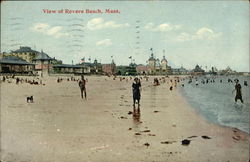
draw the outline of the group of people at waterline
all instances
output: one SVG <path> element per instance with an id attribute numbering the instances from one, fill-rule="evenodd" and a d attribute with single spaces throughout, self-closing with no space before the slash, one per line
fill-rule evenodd
<path id="1" fill-rule="evenodd" d="M 175 77 L 171 79 L 167 76 L 165 77 L 161 77 L 159 78 L 155 77 L 152 84 L 154 86 L 158 86 L 162 83 L 166 83 L 167 82 L 170 86 L 169 90 L 172 91 L 175 86 L 176 88 L 179 82 L 182 88 L 183 86 L 184 88 L 184 83 L 185 79 L 189 79 L 190 80 L 186 83 L 191 84 L 194 78 L 195 80 L 195 85 L 197 86 L 199 85 L 198 78 L 193 76 L 183 77 Z M 135 107 L 137 103 L 138 107 L 139 108 L 140 108 L 140 104 L 141 94 L 142 89 L 141 86 L 142 86 L 141 81 L 144 78 L 147 83 L 149 79 L 149 77 L 146 76 L 142 77 L 129 77 L 131 81 L 133 78 L 132 89 L 133 103 L 133 107 Z M 240 103 L 244 103 L 242 96 L 242 87 L 238 79 L 234 79 L 235 85 L 233 90 L 232 93 L 237 92 L 235 93 L 235 97 L 234 99 L 235 103 L 239 100 L 242 102 Z M 78 82 L 80 90 L 81 98 L 83 98 L 83 93 L 86 100 L 87 99 L 86 82 L 88 81 L 83 77 L 85 76 L 81 76 L 81 80 L 79 81 Z M 202 78 L 200 83 L 203 84 L 213 83 L 215 82 L 215 78 Z M 125 80 L 128 82 L 128 78 L 126 77 L 120 77 L 120 81 Z M 233 80 L 229 78 L 227 82 L 229 83 L 233 83 Z M 244 86 L 246 86 L 247 88 L 248 84 L 247 81 L 244 81 Z M 219 81 L 221 83 L 223 82 L 221 78 Z M 114 80 L 117 78 L 115 77 L 112 79 Z"/>

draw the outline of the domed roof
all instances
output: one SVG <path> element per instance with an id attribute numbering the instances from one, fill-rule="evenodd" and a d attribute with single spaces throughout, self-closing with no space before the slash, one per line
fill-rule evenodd
<path id="1" fill-rule="evenodd" d="M 162 62 L 168 62 L 166 58 L 165 57 L 164 55 L 163 58 L 161 61 Z"/>
<path id="2" fill-rule="evenodd" d="M 156 61 L 156 60 L 153 55 L 153 54 L 152 52 L 151 56 L 148 61 Z"/>

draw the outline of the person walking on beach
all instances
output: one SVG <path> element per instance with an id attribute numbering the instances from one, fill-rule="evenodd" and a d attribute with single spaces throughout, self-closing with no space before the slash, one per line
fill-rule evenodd
<path id="1" fill-rule="evenodd" d="M 235 88 L 232 92 L 232 94 L 235 90 L 236 92 L 235 101 L 236 103 L 238 99 L 243 103 L 242 95 L 241 90 L 241 86 L 238 79 L 234 81 L 236 82 Z"/>
<path id="2" fill-rule="evenodd" d="M 138 103 L 138 108 L 140 105 L 140 95 L 141 97 L 140 93 L 141 89 L 141 84 L 139 79 L 137 78 L 135 78 L 134 81 L 133 85 L 132 83 L 133 98 L 133 105 L 135 108 L 136 99 Z"/>
<path id="3" fill-rule="evenodd" d="M 19 84 L 20 80 L 17 76 L 16 80 L 16 84 Z"/>
<path id="4" fill-rule="evenodd" d="M 83 75 L 82 74 L 81 79 L 79 82 L 79 85 L 81 93 L 81 98 L 83 98 L 83 93 L 84 91 L 85 100 L 87 96 L 86 91 L 86 80 L 85 80 Z"/>

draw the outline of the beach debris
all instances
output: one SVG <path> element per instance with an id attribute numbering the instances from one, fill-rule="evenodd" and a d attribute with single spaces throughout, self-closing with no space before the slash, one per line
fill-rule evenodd
<path id="1" fill-rule="evenodd" d="M 154 113 L 158 113 L 160 111 L 154 111 Z"/>
<path id="2" fill-rule="evenodd" d="M 129 111 L 128 114 L 129 115 L 133 114 L 133 112 L 131 111 Z"/>
<path id="3" fill-rule="evenodd" d="M 127 129 L 130 130 L 132 130 L 132 128 Z"/>
<path id="4" fill-rule="evenodd" d="M 165 142 L 161 142 L 161 144 L 171 144 L 176 142 L 178 141 L 163 141 Z"/>
<path id="5" fill-rule="evenodd" d="M 182 145 L 185 145 L 186 146 L 190 144 L 190 140 L 185 139 L 183 140 L 182 141 Z"/>
<path id="6" fill-rule="evenodd" d="M 236 135 L 236 136 L 231 137 L 235 140 L 239 141 L 241 138 L 241 137 Z"/>
<path id="7" fill-rule="evenodd" d="M 139 133 L 135 133 L 135 135 L 142 135 Z"/>
<path id="8" fill-rule="evenodd" d="M 150 130 L 143 130 L 145 131 L 140 131 L 143 132 L 150 132 Z"/>
<path id="9" fill-rule="evenodd" d="M 120 116 L 122 117 L 119 118 L 123 119 L 127 119 L 127 117 Z"/>
<path id="10" fill-rule="evenodd" d="M 212 138 L 205 135 L 202 135 L 204 136 L 200 136 L 204 139 L 210 139 Z"/>
<path id="11" fill-rule="evenodd" d="M 148 134 L 148 136 L 157 136 L 154 134 Z"/>
<path id="12" fill-rule="evenodd" d="M 148 143 L 143 144 L 148 147 L 151 145 Z"/>
<path id="13" fill-rule="evenodd" d="M 194 135 L 189 137 L 187 138 L 194 138 L 198 137 Z"/>
<path id="14" fill-rule="evenodd" d="M 173 123 L 172 127 L 176 127 L 175 123 L 174 125 Z"/>
<path id="15" fill-rule="evenodd" d="M 91 148 L 91 150 L 99 150 L 104 149 L 110 146 L 108 145 L 102 145 L 104 146 L 96 147 Z"/>

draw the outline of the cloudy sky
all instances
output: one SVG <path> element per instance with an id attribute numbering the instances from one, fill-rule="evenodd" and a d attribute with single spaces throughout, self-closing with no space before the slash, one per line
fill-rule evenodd
<path id="1" fill-rule="evenodd" d="M 246 1 L 185 1 L 126 1 L 122 2 L 108 1 L 89 1 L 85 2 L 75 1 L 68 2 L 44 1 L 37 2 L 27 1 L 21 2 L 13 1 L 1 2 L 1 52 L 13 50 L 17 49 L 21 46 L 29 46 L 36 50 L 40 51 L 41 49 L 52 57 L 63 60 L 64 63 L 78 63 L 84 56 L 86 60 L 91 59 L 91 62 L 95 59 L 103 63 L 110 63 L 112 55 L 117 65 L 126 65 L 130 63 L 129 56 L 132 56 L 136 63 L 145 64 L 150 55 L 150 48 L 153 48 L 154 55 L 161 60 L 164 54 L 172 67 L 178 67 L 183 66 L 190 70 L 197 64 L 202 65 L 203 69 L 215 66 L 219 69 L 225 68 L 229 66 L 233 69 L 239 71 L 249 71 L 249 3 Z M 99 10 L 103 13 L 86 13 L 87 9 L 92 10 Z M 66 10 L 80 10 L 79 13 L 66 13 Z M 105 13 L 106 9 L 116 10 L 119 12 L 111 13 Z M 46 9 L 55 11 L 55 13 L 45 13 Z"/>

